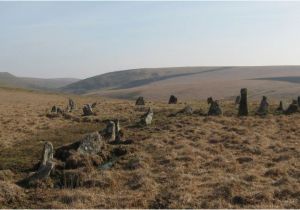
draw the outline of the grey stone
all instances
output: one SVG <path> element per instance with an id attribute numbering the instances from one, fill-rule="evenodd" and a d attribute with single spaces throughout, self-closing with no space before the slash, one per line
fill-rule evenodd
<path id="1" fill-rule="evenodd" d="M 87 104 L 83 106 L 83 115 L 86 116 L 94 115 L 91 105 Z"/>
<path id="2" fill-rule="evenodd" d="M 181 110 L 177 113 L 187 114 L 189 115 L 193 114 L 193 108 L 189 105 L 186 106 Z"/>
<path id="3" fill-rule="evenodd" d="M 44 145 L 42 159 L 40 167 L 46 165 L 46 164 L 48 161 L 52 161 L 53 159 L 54 151 L 53 146 L 51 142 L 46 142 Z"/>
<path id="4" fill-rule="evenodd" d="M 290 114 L 298 112 L 298 101 L 297 100 L 293 100 L 291 104 L 289 106 L 285 112 L 285 114 Z"/>
<path id="5" fill-rule="evenodd" d="M 152 122 L 153 116 L 154 114 L 151 108 L 149 108 L 146 114 L 144 114 L 141 118 L 141 120 L 142 124 L 146 125 L 150 125 Z"/>
<path id="6" fill-rule="evenodd" d="M 82 154 L 96 154 L 102 151 L 102 149 L 104 146 L 104 141 L 102 141 L 102 139 L 99 133 L 98 132 L 94 132 L 89 134 L 88 134 L 83 137 L 79 142 L 79 147 L 78 145 L 77 151 Z"/>
<path id="7" fill-rule="evenodd" d="M 237 96 L 235 100 L 235 105 L 239 105 L 240 103 L 240 98 L 241 100 L 240 96 Z"/>
<path id="8" fill-rule="evenodd" d="M 263 96 L 259 107 L 256 113 L 256 114 L 260 115 L 264 115 L 268 114 L 269 103 L 267 101 L 267 97 L 265 96 Z"/>
<path id="9" fill-rule="evenodd" d="M 207 99 L 207 103 L 211 105 L 210 106 L 208 113 L 209 116 L 217 116 L 222 115 L 222 111 L 218 103 L 218 101 L 212 99 L 212 97 L 210 97 Z"/>
<path id="10" fill-rule="evenodd" d="M 76 106 L 75 102 L 70 98 L 69 97 L 69 101 L 68 108 L 69 106 L 69 111 L 71 111 L 75 110 Z"/>
<path id="11" fill-rule="evenodd" d="M 143 97 L 138 97 L 138 99 L 136 101 L 136 105 L 145 105 L 145 102 Z"/>
<path id="12" fill-rule="evenodd" d="M 248 111 L 247 96 L 247 88 L 242 88 L 241 91 L 241 98 L 240 96 L 241 100 L 240 98 L 239 110 L 238 115 L 241 116 L 248 116 Z"/>
<path id="13" fill-rule="evenodd" d="M 167 103 L 172 104 L 177 104 L 177 97 L 176 97 L 173 95 L 171 95 L 169 99 L 169 102 Z"/>
<path id="14" fill-rule="evenodd" d="M 283 103 L 284 102 L 280 101 L 278 108 L 275 110 L 279 112 L 283 112 L 284 110 Z"/>

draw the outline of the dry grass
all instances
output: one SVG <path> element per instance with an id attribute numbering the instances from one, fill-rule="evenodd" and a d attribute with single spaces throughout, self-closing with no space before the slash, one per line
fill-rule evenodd
<path id="1" fill-rule="evenodd" d="M 182 115 L 168 116 L 184 107 L 185 103 L 170 105 L 160 102 L 148 102 L 147 106 L 154 107 L 154 123 L 148 127 L 135 126 L 144 110 L 135 107 L 133 102 L 107 99 L 71 96 L 80 106 L 86 103 L 98 101 L 95 119 L 78 122 L 60 117 L 51 119 L 46 117 L 47 111 L 54 105 L 66 106 L 68 96 L 14 90 L 0 89 L 0 111 L 1 131 L 0 142 L 2 146 L 0 153 L 0 206 L 10 208 L 18 207 L 23 208 L 300 208 L 300 170 L 299 135 L 300 113 L 289 116 L 280 115 L 237 117 L 234 105 L 229 101 L 221 101 L 224 116 L 218 117 L 202 116 L 198 113 L 207 112 L 207 105 L 205 101 L 192 101 L 188 103 L 198 112 L 190 116 Z M 103 170 L 91 169 L 85 177 L 86 184 L 74 189 L 65 188 L 61 189 L 46 185 L 35 188 L 24 189 L 19 187 L 14 183 L 25 177 L 40 157 L 44 141 L 51 141 L 55 148 L 76 140 L 85 133 L 102 129 L 104 125 L 101 120 L 119 117 L 126 139 L 132 139 L 134 144 L 126 145 L 128 153 L 117 161 L 111 169 Z M 81 119 L 81 110 L 77 109 L 74 115 Z M 258 102 L 251 104 L 251 111 L 257 106 Z"/>

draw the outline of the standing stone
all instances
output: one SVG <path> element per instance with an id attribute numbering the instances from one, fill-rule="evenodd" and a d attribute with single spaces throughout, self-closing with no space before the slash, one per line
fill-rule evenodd
<path id="1" fill-rule="evenodd" d="M 76 107 L 75 102 L 70 98 L 69 97 L 69 101 L 68 108 L 69 106 L 69 111 L 73 111 Z"/>
<path id="2" fill-rule="evenodd" d="M 88 104 L 87 104 L 83 106 L 83 114 L 84 116 L 88 116 L 93 115 L 93 111 L 91 106 Z"/>
<path id="3" fill-rule="evenodd" d="M 53 146 L 51 142 L 46 142 L 44 145 L 43 153 L 42 158 L 41 164 L 40 167 L 43 165 L 45 166 L 48 161 L 52 161 L 53 160 L 53 156 L 54 152 Z"/>
<path id="4" fill-rule="evenodd" d="M 235 100 L 235 105 L 239 105 L 240 103 L 240 96 L 237 96 Z"/>
<path id="5" fill-rule="evenodd" d="M 210 97 L 207 99 L 207 103 L 211 105 L 210 106 L 208 113 L 209 116 L 217 116 L 222 114 L 222 111 L 218 103 L 218 102 L 213 100 L 212 97 Z"/>
<path id="6" fill-rule="evenodd" d="M 172 104 L 177 104 L 177 97 L 176 97 L 173 95 L 171 95 L 169 99 L 169 102 L 167 103 Z"/>
<path id="7" fill-rule="evenodd" d="M 240 92 L 241 94 L 240 100 L 239 109 L 238 115 L 241 116 L 248 116 L 248 111 L 247 96 L 247 88 L 242 88 Z"/>
<path id="8" fill-rule="evenodd" d="M 297 100 L 293 100 L 291 104 L 289 106 L 285 112 L 285 114 L 290 114 L 298 112 L 298 101 Z"/>
<path id="9" fill-rule="evenodd" d="M 142 124 L 146 125 L 150 125 L 152 122 L 153 116 L 153 112 L 151 108 L 149 108 L 146 114 L 144 114 L 141 118 L 141 120 Z"/>
<path id="10" fill-rule="evenodd" d="M 136 101 L 136 105 L 145 105 L 145 102 L 143 97 L 138 97 L 138 99 Z"/>
<path id="11" fill-rule="evenodd" d="M 52 143 L 50 142 L 46 142 L 44 146 L 42 158 L 41 163 L 37 171 L 29 177 L 25 179 L 25 182 L 29 184 L 34 183 L 35 181 L 47 178 L 50 174 L 55 165 L 55 164 L 53 161 L 53 156 L 54 152 Z"/>
<path id="12" fill-rule="evenodd" d="M 299 107 L 300 105 L 300 97 L 299 95 L 297 99 L 298 105 Z"/>
<path id="13" fill-rule="evenodd" d="M 108 121 L 106 127 L 103 132 L 104 137 L 109 141 L 107 142 L 111 142 L 115 141 L 116 136 L 115 138 L 115 136 L 116 130 L 114 121 Z"/>
<path id="14" fill-rule="evenodd" d="M 276 111 L 281 112 L 285 111 L 284 110 L 283 106 L 283 102 L 281 100 L 278 107 L 276 110 Z"/>
<path id="15" fill-rule="evenodd" d="M 269 103 L 267 101 L 267 97 L 265 96 L 263 96 L 259 107 L 256 113 L 256 114 L 261 115 L 266 115 L 268 113 Z"/>
<path id="16" fill-rule="evenodd" d="M 52 113 L 57 113 L 57 107 L 55 106 L 53 106 L 51 110 Z"/>
<path id="17" fill-rule="evenodd" d="M 115 142 L 118 143 L 121 141 L 121 135 L 120 130 L 121 130 L 119 121 L 117 118 L 115 121 L 114 119 L 115 129 Z"/>

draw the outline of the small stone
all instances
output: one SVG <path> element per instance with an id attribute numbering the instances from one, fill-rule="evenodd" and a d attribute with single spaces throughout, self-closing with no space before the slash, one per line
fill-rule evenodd
<path id="1" fill-rule="evenodd" d="M 145 102 L 143 97 L 138 97 L 138 99 L 136 101 L 136 105 L 145 105 Z"/>
<path id="2" fill-rule="evenodd" d="M 150 125 L 152 122 L 153 116 L 153 112 L 151 108 L 149 108 L 146 114 L 144 114 L 141 118 L 141 120 L 142 124 L 146 125 Z"/>
<path id="3" fill-rule="evenodd" d="M 176 97 L 173 95 L 171 95 L 169 99 L 169 104 L 177 104 L 177 97 Z"/>
<path id="4" fill-rule="evenodd" d="M 259 107 L 256 113 L 256 114 L 260 115 L 264 115 L 268 114 L 269 103 L 267 101 L 267 97 L 265 96 L 263 96 Z"/>

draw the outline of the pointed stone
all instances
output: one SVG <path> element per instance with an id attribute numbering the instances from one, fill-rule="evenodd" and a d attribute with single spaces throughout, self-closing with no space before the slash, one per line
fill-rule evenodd
<path id="1" fill-rule="evenodd" d="M 269 103 L 267 101 L 267 97 L 265 96 L 263 96 L 259 107 L 256 113 L 256 114 L 260 115 L 264 115 L 268 114 Z"/>
<path id="2" fill-rule="evenodd" d="M 138 97 L 138 99 L 136 101 L 136 105 L 145 105 L 145 102 L 143 97 Z"/>

